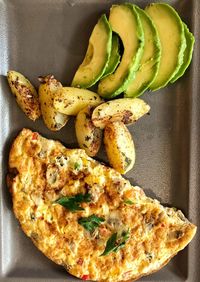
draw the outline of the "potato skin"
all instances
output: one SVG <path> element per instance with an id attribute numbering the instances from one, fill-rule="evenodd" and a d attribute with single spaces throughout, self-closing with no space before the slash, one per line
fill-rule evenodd
<path id="1" fill-rule="evenodd" d="M 120 121 L 124 123 L 125 124 L 130 124 L 136 121 L 145 114 L 149 112 L 150 108 L 150 106 L 141 99 L 137 98 L 121 98 L 123 99 L 118 99 L 109 101 L 101 104 L 94 109 L 92 116 L 92 120 L 95 126 L 100 128 L 102 129 L 105 127 L 108 122 Z"/>
<path id="2" fill-rule="evenodd" d="M 54 102 L 54 106 L 57 111 L 64 114 L 76 116 L 79 112 L 81 110 L 85 107 L 89 105 L 90 106 L 96 106 L 104 102 L 100 97 L 99 95 L 89 90 L 72 87 L 62 87 L 55 93 Z"/>
<path id="3" fill-rule="evenodd" d="M 104 132 L 104 142 L 106 151 L 110 165 L 116 170 L 122 174 L 124 174 L 130 170 L 131 170 L 134 165 L 135 161 L 135 150 L 134 143 L 132 137 L 130 133 L 124 124 L 124 123 L 120 122 L 116 121 L 118 122 L 111 122 L 106 125 Z"/>
<path id="4" fill-rule="evenodd" d="M 41 114 L 38 96 L 37 92 L 33 85 L 31 83 L 25 76 L 18 72 L 11 70 L 7 72 L 7 76 L 8 82 L 11 89 L 11 91 L 14 95 L 18 104 L 22 110 L 26 115 L 28 118 L 34 121 L 39 118 Z"/>
<path id="5" fill-rule="evenodd" d="M 59 89 L 62 88 L 62 84 L 58 81 L 55 79 L 53 75 L 49 75 L 45 77 L 39 77 L 40 84 L 39 91 L 39 99 L 42 115 L 44 122 L 48 128 L 49 129 L 53 131 L 57 131 L 61 129 L 67 122 L 69 118 L 68 116 L 63 114 L 56 111 L 53 105 L 53 101 L 55 92 Z"/>
<path id="6" fill-rule="evenodd" d="M 101 145 L 102 133 L 101 129 L 95 127 L 91 120 L 91 117 L 93 109 L 91 106 L 87 106 L 79 112 L 76 117 L 75 124 L 75 128 L 77 140 L 79 144 L 80 148 L 84 149 L 88 155 L 92 157 L 96 155 L 97 154 L 99 150 Z"/>

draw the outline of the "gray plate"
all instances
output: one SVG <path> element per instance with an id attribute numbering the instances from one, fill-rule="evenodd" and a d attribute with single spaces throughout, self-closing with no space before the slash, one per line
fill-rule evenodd
<path id="1" fill-rule="evenodd" d="M 104 12 L 108 13 L 109 8 L 114 1 L 104 0 L 73 0 L 0 0 L 0 131 L 1 155 L 0 171 L 2 178 L 2 186 L 0 192 L 1 229 L 0 236 L 0 281 L 78 281 L 39 252 L 21 230 L 12 212 L 12 205 L 10 196 L 5 183 L 9 148 L 14 137 L 24 127 L 36 130 L 48 137 L 60 140 L 69 147 L 76 147 L 73 119 L 68 123 L 66 127 L 57 133 L 52 133 L 46 128 L 41 120 L 34 123 L 28 120 L 16 104 L 15 99 L 11 94 L 5 77 L 7 70 L 12 69 L 17 70 L 26 75 L 38 87 L 37 76 L 51 73 L 64 84 L 69 85 L 76 69 L 84 55 L 90 33 L 99 16 Z M 146 93 L 143 97 L 151 106 L 151 115 L 143 118 L 134 125 L 129 127 L 135 141 L 137 154 L 137 161 L 134 169 L 126 175 L 132 183 L 140 185 L 149 196 L 157 198 L 164 204 L 180 208 L 191 221 L 200 226 L 199 205 L 200 196 L 199 187 L 199 170 L 200 166 L 199 141 L 200 110 L 199 67 L 200 33 L 199 29 L 200 7 L 198 0 L 179 0 L 167 2 L 175 6 L 183 19 L 195 33 L 196 39 L 195 51 L 192 64 L 184 76 L 175 84 L 155 93 Z M 188 247 L 177 255 L 168 265 L 157 273 L 141 279 L 140 281 L 185 281 L 196 282 L 200 281 L 199 244 L 199 232 Z M 133 2 L 143 7 L 150 2 L 138 0 Z M 106 160 L 103 148 L 98 156 L 102 160 Z"/>

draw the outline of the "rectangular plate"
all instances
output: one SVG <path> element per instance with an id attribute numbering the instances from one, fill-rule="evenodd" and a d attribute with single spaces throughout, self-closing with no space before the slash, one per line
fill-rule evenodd
<path id="1" fill-rule="evenodd" d="M 108 14 L 109 8 L 114 1 L 104 0 L 34 0 L 30 1 L 20 0 L 0 0 L 0 131 L 1 155 L 0 172 L 2 176 L 0 202 L 1 219 L 0 246 L 0 281 L 80 281 L 67 274 L 63 268 L 56 265 L 39 252 L 21 230 L 12 212 L 12 205 L 10 196 L 5 183 L 9 150 L 12 140 L 21 129 L 25 127 L 38 131 L 47 137 L 61 140 L 66 146 L 73 147 L 77 146 L 74 131 L 74 121 L 72 120 L 58 133 L 51 132 L 46 128 L 41 120 L 34 123 L 28 120 L 16 104 L 15 99 L 11 94 L 6 79 L 6 74 L 9 69 L 17 70 L 26 75 L 34 84 L 38 86 L 37 76 L 41 75 L 52 74 L 65 85 L 69 85 L 76 69 L 85 54 L 90 33 L 99 16 L 104 12 Z M 191 221 L 200 226 L 200 216 L 198 216 L 200 198 L 199 179 L 200 156 L 199 151 L 200 121 L 199 56 L 200 44 L 199 19 L 200 6 L 198 0 L 179 0 L 175 1 L 166 1 L 177 9 L 183 19 L 195 34 L 196 40 L 196 45 L 192 64 L 184 76 L 175 84 L 155 93 L 146 93 L 143 97 L 151 106 L 151 115 L 143 118 L 134 125 L 129 127 L 136 145 L 137 160 L 134 169 L 125 176 L 133 183 L 143 187 L 147 195 L 159 199 L 162 203 L 180 208 Z M 141 279 L 140 281 L 184 281 L 197 282 L 200 278 L 200 255 L 199 232 L 196 237 L 188 247 L 177 255 L 165 268 L 150 276 Z M 143 7 L 151 1 L 138 1 L 133 2 Z M 98 156 L 101 160 L 105 160 L 105 151 L 102 149 Z"/>

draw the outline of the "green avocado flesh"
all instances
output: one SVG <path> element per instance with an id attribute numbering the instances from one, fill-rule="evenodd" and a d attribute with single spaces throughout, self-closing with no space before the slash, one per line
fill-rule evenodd
<path id="1" fill-rule="evenodd" d="M 125 97 L 137 97 L 141 95 L 144 91 L 148 89 L 151 83 L 152 83 L 158 72 L 159 68 L 161 53 L 161 49 L 160 40 L 158 34 L 154 25 L 151 19 L 146 12 L 141 9 L 137 7 L 137 12 L 138 12 L 143 26 L 145 43 L 144 47 L 144 51 L 139 68 L 134 79 L 130 82 L 126 91 L 125 92 Z"/>
<path id="2" fill-rule="evenodd" d="M 184 33 L 184 27 L 182 21 L 177 13 L 172 7 L 167 4 L 161 3 L 154 3 L 146 7 L 145 10 L 153 21 L 157 30 L 160 39 L 162 52 L 161 53 L 160 64 L 158 72 L 153 82 L 150 86 L 150 89 L 153 91 L 157 90 L 166 86 L 173 76 L 175 76 L 183 62 L 184 53 L 186 46 L 186 41 Z"/>
<path id="3" fill-rule="evenodd" d="M 95 26 L 90 37 L 89 42 L 88 48 L 84 59 L 82 63 L 76 72 L 72 82 L 72 87 L 88 88 L 95 84 L 102 76 L 106 69 L 108 64 L 111 52 L 112 42 L 112 31 L 105 15 L 102 15 L 98 22 Z"/>
<path id="4" fill-rule="evenodd" d="M 118 66 L 114 73 L 107 76 L 101 80 L 98 86 L 98 94 L 105 98 L 113 98 L 123 92 L 127 88 L 129 81 L 133 79 L 136 71 L 138 70 L 144 47 L 144 35 L 141 22 L 138 14 L 134 5 L 130 4 L 124 4 L 120 5 L 112 5 L 109 18 L 109 22 L 113 31 L 118 34 L 123 44 L 124 52 L 122 56 L 121 61 Z"/>
<path id="5" fill-rule="evenodd" d="M 120 61 L 119 44 L 119 40 L 117 35 L 115 34 L 113 34 L 112 37 L 112 47 L 109 61 L 106 69 L 103 75 L 103 77 L 104 77 L 114 72 L 118 65 Z"/>
<path id="6" fill-rule="evenodd" d="M 183 22 L 185 35 L 186 41 L 186 48 L 184 53 L 184 57 L 182 65 L 181 65 L 179 70 L 176 75 L 172 78 L 170 82 L 173 83 L 184 74 L 186 70 L 190 64 L 192 59 L 193 51 L 194 47 L 195 39 L 193 35 L 189 30 L 186 24 L 184 23 Z"/>

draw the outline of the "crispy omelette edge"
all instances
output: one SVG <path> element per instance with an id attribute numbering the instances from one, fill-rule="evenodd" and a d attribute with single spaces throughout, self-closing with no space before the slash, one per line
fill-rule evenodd
<path id="1" fill-rule="evenodd" d="M 154 273 L 158 271 L 166 265 L 167 265 L 170 260 L 180 251 L 184 249 L 190 242 L 193 238 L 194 237 L 198 227 L 190 222 L 189 223 L 187 227 L 187 231 L 181 239 L 181 242 L 179 250 L 169 258 L 158 268 L 148 272 L 144 274 L 138 275 L 138 276 L 128 280 L 122 280 L 119 282 L 132 282 L 137 280 L 141 278 L 142 277 L 147 276 Z M 13 142 L 9 153 L 8 170 L 7 176 L 6 179 L 7 185 L 11 194 L 13 201 L 14 195 L 12 192 L 13 184 L 18 173 L 15 174 L 15 171 L 13 174 L 13 168 L 11 168 L 10 163 L 11 156 L 17 151 L 17 147 L 21 138 L 21 137 L 26 136 L 33 133 L 34 132 L 29 129 L 25 128 L 23 128 L 16 137 Z M 28 236 L 36 247 L 39 250 L 49 259 L 52 261 L 52 258 L 51 258 L 40 249 L 38 245 L 34 240 L 34 239 Z M 19 220 L 18 220 L 17 211 L 13 208 L 14 213 L 16 218 L 17 219 L 20 224 L 21 228 L 27 237 L 26 231 L 23 227 Z M 47 140 L 52 140 L 57 143 L 58 147 L 65 147 L 62 143 L 56 140 L 50 139 Z M 67 272 L 68 272 L 66 268 L 55 260 L 53 260 L 56 264 L 61 265 L 65 268 Z M 99 282 L 106 282 L 106 280 L 99 280 Z"/>

